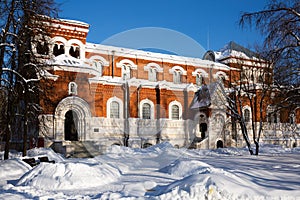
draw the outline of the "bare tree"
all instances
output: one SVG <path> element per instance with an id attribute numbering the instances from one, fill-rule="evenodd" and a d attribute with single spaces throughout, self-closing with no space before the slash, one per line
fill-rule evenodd
<path id="1" fill-rule="evenodd" d="M 16 133 L 22 126 L 23 156 L 25 156 L 27 151 L 28 131 L 36 129 L 38 125 L 37 120 L 40 111 L 39 102 L 39 95 L 41 91 L 39 87 L 40 74 L 43 69 L 44 63 L 43 59 L 37 55 L 37 53 L 32 47 L 39 43 L 44 42 L 47 31 L 42 22 L 46 16 L 52 16 L 56 13 L 54 0 L 6 0 L 0 2 L 0 11 L 1 15 L 0 26 L 2 29 L 0 36 L 0 67 L 1 89 L 5 88 L 2 92 L 7 93 L 6 103 L 1 106 L 6 106 L 6 108 L 0 108 L 6 112 L 6 117 L 4 126 L 5 126 L 6 145 L 4 159 L 8 158 L 9 145 L 12 134 Z"/>
<path id="2" fill-rule="evenodd" d="M 261 31 L 261 34 L 265 37 L 264 41 L 263 50 L 261 53 L 266 59 L 273 63 L 274 67 L 274 84 L 280 93 L 278 103 L 279 108 L 293 106 L 291 107 L 299 106 L 300 102 L 300 60 L 300 0 L 271 0 L 264 10 L 251 13 L 245 13 L 241 16 L 240 23 L 243 27 L 248 26 L 252 27 L 252 26 Z"/>

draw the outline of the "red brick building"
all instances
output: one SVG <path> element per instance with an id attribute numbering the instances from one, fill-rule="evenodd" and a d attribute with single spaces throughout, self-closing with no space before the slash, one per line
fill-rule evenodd
<path id="1" fill-rule="evenodd" d="M 75 140 L 85 143 L 92 143 L 100 149 L 104 149 L 113 144 L 124 145 L 132 147 L 144 147 L 168 140 L 171 144 L 180 147 L 213 148 L 227 146 L 240 146 L 244 145 L 239 129 L 233 130 L 231 117 L 226 113 L 226 101 L 224 97 L 235 83 L 242 79 L 244 69 L 257 69 L 254 76 L 260 77 L 259 71 L 267 64 L 244 55 L 233 55 L 233 50 L 224 54 L 216 52 L 208 52 L 203 59 L 163 54 L 103 45 L 85 42 L 89 29 L 89 25 L 81 22 L 69 20 L 52 20 L 47 24 L 51 33 L 49 40 L 49 53 L 41 56 L 49 66 L 45 72 L 47 90 L 49 95 L 42 100 L 44 112 L 40 117 L 41 121 L 40 136 L 45 138 L 47 146 L 52 146 L 57 149 L 72 147 Z M 210 94 L 210 104 L 205 107 L 192 109 L 195 92 L 207 86 Z M 270 97 L 264 106 L 264 121 L 267 121 L 269 104 Z M 244 100 L 243 111 L 250 116 L 251 110 Z M 297 139 L 289 139 L 289 145 L 297 144 Z M 39 55 L 44 53 L 37 45 L 36 51 Z M 294 123 L 299 125 L 299 118 L 295 117 Z M 300 113 L 295 109 L 295 116 Z M 273 75 L 270 70 L 269 75 Z M 254 118 L 258 122 L 259 118 Z M 264 130 L 266 134 L 268 130 Z"/>

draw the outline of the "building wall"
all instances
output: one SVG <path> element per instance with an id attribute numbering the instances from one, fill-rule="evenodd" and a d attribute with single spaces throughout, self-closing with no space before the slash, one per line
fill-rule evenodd
<path id="1" fill-rule="evenodd" d="M 208 148 L 216 148 L 221 142 L 223 146 L 243 146 L 244 143 L 240 129 L 237 125 L 236 136 L 230 116 L 226 112 L 225 101 L 222 96 L 227 89 L 237 84 L 241 79 L 241 73 L 245 67 L 255 67 L 260 69 L 266 63 L 260 63 L 256 61 L 228 57 L 220 62 L 214 62 L 200 59 L 154 53 L 122 48 L 86 43 L 86 37 L 88 30 L 88 25 L 66 20 L 61 21 L 55 20 L 55 27 L 50 29 L 53 33 L 50 46 L 50 55 L 44 58 L 50 64 L 47 72 L 46 81 L 42 84 L 48 93 L 41 99 L 44 112 L 41 116 L 41 126 L 40 135 L 46 137 L 48 147 L 55 141 L 65 142 L 65 118 L 68 111 L 72 110 L 76 116 L 76 127 L 79 141 L 95 141 L 101 146 L 107 147 L 113 144 L 126 145 L 125 138 L 129 136 L 128 145 L 132 147 L 141 147 L 163 141 L 167 141 L 179 147 Z M 282 124 L 267 123 L 268 115 L 267 111 L 272 101 L 272 94 L 267 94 L 262 104 L 262 113 L 260 117 L 260 104 L 249 101 L 245 94 L 240 95 L 243 110 L 249 108 L 251 112 L 251 120 L 255 120 L 257 126 L 260 120 L 265 123 L 262 137 L 263 141 L 274 141 L 284 135 L 293 135 L 293 130 L 287 130 L 287 114 L 280 114 Z M 190 109 L 196 91 L 203 85 L 209 85 L 220 81 L 221 77 L 222 88 L 216 87 L 211 91 L 212 105 L 204 109 L 194 110 Z M 119 118 L 110 118 L 110 104 L 113 100 L 119 102 Z M 142 119 L 142 102 L 151 105 L 151 119 Z M 65 46 L 65 52 L 60 55 L 53 55 L 55 43 Z M 171 106 L 178 105 L 180 114 L 178 119 L 172 119 Z M 149 68 L 156 70 L 156 81 L 149 80 Z M 174 83 L 174 71 L 181 72 L 181 83 Z M 79 57 L 72 57 L 69 50 L 73 46 L 78 48 Z M 122 79 L 126 67 L 130 68 L 130 78 L 126 80 Z M 262 94 L 260 89 L 256 89 L 255 100 L 259 102 Z M 300 110 L 295 111 L 295 123 L 298 128 Z M 287 145 L 298 143 L 297 139 L 290 139 Z M 196 74 L 201 74 L 202 80 L 200 84 Z M 248 127 L 250 136 L 252 128 L 249 123 Z M 61 24 L 63 28 L 57 29 L 57 24 Z M 202 134 L 205 125 L 207 130 Z M 73 27 L 79 28 L 77 33 Z M 72 91 L 71 83 L 75 86 Z"/>

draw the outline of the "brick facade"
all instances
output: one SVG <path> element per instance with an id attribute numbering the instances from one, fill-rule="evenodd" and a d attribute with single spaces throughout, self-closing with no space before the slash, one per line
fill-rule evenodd
<path id="1" fill-rule="evenodd" d="M 95 44 L 86 42 L 89 25 L 79 22 L 68 20 L 54 20 L 48 26 L 52 34 L 49 42 L 50 54 L 44 58 L 49 64 L 46 79 L 43 84 L 47 89 L 47 94 L 42 101 L 44 112 L 42 116 L 46 116 L 48 121 L 42 123 L 40 135 L 47 138 L 46 145 L 50 146 L 59 141 L 63 147 L 66 140 L 66 134 L 71 134 L 65 128 L 67 112 L 71 110 L 74 114 L 74 124 L 79 141 L 92 141 L 102 148 L 115 144 L 141 147 L 163 141 L 167 141 L 179 147 L 188 147 L 192 145 L 197 148 L 216 148 L 221 141 L 222 146 L 244 146 L 241 135 L 233 136 L 230 116 L 226 115 L 225 103 L 220 96 L 222 90 L 226 90 L 241 79 L 242 67 L 259 68 L 265 64 L 261 61 L 247 60 L 231 57 L 223 58 L 218 62 L 207 60 L 155 53 Z M 222 78 L 221 88 L 216 86 L 211 88 L 212 105 L 195 111 L 190 108 L 196 92 L 201 86 L 219 82 Z M 270 93 L 263 105 L 263 122 L 267 121 L 267 108 L 272 102 Z M 261 96 L 259 90 L 256 90 L 257 102 Z M 60 48 L 62 44 L 64 52 L 58 52 L 56 48 Z M 260 106 L 255 106 L 256 114 L 260 111 Z M 248 102 L 244 99 L 242 107 L 247 106 Z M 260 121 L 260 116 L 255 116 L 253 120 Z M 177 81 L 175 75 L 178 71 L 180 77 Z M 282 118 L 288 118 L 288 114 L 282 114 Z M 299 116 L 300 111 L 296 110 L 295 114 Z M 295 121 L 299 123 L 298 116 Z M 246 63 L 252 63 L 249 67 Z"/>

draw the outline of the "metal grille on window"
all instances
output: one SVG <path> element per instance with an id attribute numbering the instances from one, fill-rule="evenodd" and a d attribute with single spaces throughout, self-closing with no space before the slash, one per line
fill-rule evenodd
<path id="1" fill-rule="evenodd" d="M 112 103 L 111 101 L 110 110 L 110 118 L 120 118 L 119 113 L 119 103 L 115 101 L 113 101 Z"/>
<path id="2" fill-rule="evenodd" d="M 151 119 L 151 108 L 150 104 L 146 103 L 144 103 L 142 109 L 142 119 Z"/>
<path id="3" fill-rule="evenodd" d="M 173 105 L 172 108 L 172 119 L 175 120 L 179 120 L 179 106 L 177 105 Z"/>

